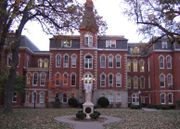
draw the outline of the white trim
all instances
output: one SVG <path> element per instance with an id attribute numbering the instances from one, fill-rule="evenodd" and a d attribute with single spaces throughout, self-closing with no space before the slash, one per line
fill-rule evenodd
<path id="1" fill-rule="evenodd" d="M 159 69 L 164 69 L 165 67 L 165 57 L 163 55 L 159 55 L 158 59 L 159 63 Z M 160 59 L 161 57 L 163 62 L 162 63 Z M 163 66 L 161 68 L 161 62 L 162 64 Z"/>
<path id="2" fill-rule="evenodd" d="M 99 64 L 100 68 L 106 68 L 106 56 L 103 54 L 102 55 L 101 53 L 100 58 Z M 103 58 L 104 56 L 105 60 L 104 65 L 102 62 L 102 56 Z M 105 67 L 102 67 L 102 63 L 104 66 Z"/>
<path id="3" fill-rule="evenodd" d="M 168 100 L 168 104 L 173 104 L 174 104 L 174 94 L 172 93 L 167 93 Z M 173 95 L 171 96 L 172 98 L 171 97 L 172 101 L 171 103 L 169 101 L 169 100 L 169 95 Z"/>
<path id="4" fill-rule="evenodd" d="M 164 73 L 161 73 L 159 76 L 159 84 L 160 88 L 165 88 L 166 83 L 164 82 L 166 82 L 166 78 Z M 162 87 L 160 83 L 161 83 L 161 76 L 163 76 L 164 83 L 163 81 L 164 85 Z"/>
<path id="5" fill-rule="evenodd" d="M 160 104 L 166 104 L 166 94 L 164 93 L 160 93 Z M 161 96 L 164 95 L 164 102 L 161 101 Z"/>
<path id="6" fill-rule="evenodd" d="M 104 72 L 100 74 L 100 87 L 106 87 L 106 75 Z M 105 77 L 105 81 L 104 79 L 105 85 L 102 85 L 102 75 L 104 75 Z"/>
<path id="7" fill-rule="evenodd" d="M 55 66 L 56 68 L 60 68 L 62 63 L 62 58 L 61 54 L 57 53 L 55 56 Z M 60 60 L 60 65 L 57 65 L 57 56 L 59 56 Z"/>
<path id="8" fill-rule="evenodd" d="M 108 55 L 108 61 L 107 59 L 108 63 L 108 68 L 114 68 L 114 56 L 111 54 Z M 109 66 L 109 63 L 112 63 L 112 67 Z M 110 61 L 110 57 L 112 57 L 112 61 Z"/>
<path id="9" fill-rule="evenodd" d="M 116 66 L 114 67 L 119 68 L 123 67 L 122 66 L 121 62 L 122 64 L 121 58 L 122 60 L 122 56 L 119 54 L 118 53 L 115 57 L 115 60 L 116 64 L 115 62 Z M 119 56 L 119 61 L 120 65 L 121 66 L 117 67 L 117 62 L 118 64 L 117 60 Z"/>
<path id="10" fill-rule="evenodd" d="M 70 79 L 70 84 L 72 87 L 76 87 L 77 83 L 77 75 L 74 71 L 72 74 L 71 72 Z M 75 85 L 72 85 L 72 78 L 73 74 L 75 77 Z"/>

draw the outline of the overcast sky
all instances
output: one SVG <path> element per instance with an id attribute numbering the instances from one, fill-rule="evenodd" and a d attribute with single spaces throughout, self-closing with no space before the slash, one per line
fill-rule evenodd
<path id="1" fill-rule="evenodd" d="M 93 0 L 94 4 L 94 5 L 100 16 L 103 16 L 103 19 L 107 22 L 108 26 L 108 30 L 106 32 L 107 35 L 121 35 L 128 39 L 128 42 L 139 42 L 142 40 L 142 36 L 138 35 L 137 31 L 137 26 L 130 21 L 128 21 L 128 17 L 123 15 L 123 10 L 122 10 L 124 6 L 122 2 L 124 0 Z M 44 33 L 41 28 L 40 25 L 34 22 L 28 22 L 23 32 L 23 35 L 25 35 L 41 50 L 49 50 L 49 38 L 53 37 L 49 35 L 49 36 Z M 83 3 L 86 1 L 84 0 L 77 0 L 81 3 Z"/>

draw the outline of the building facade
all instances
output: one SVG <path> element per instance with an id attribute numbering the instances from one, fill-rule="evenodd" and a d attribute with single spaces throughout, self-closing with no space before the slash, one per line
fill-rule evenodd
<path id="1" fill-rule="evenodd" d="M 89 78 L 93 86 L 93 102 L 95 105 L 99 97 L 104 96 L 109 99 L 110 105 L 117 107 L 127 107 L 129 103 L 136 105 L 140 103 L 156 105 L 173 105 L 178 100 L 180 100 L 180 80 L 177 79 L 180 75 L 180 49 L 180 44 L 178 43 L 171 44 L 165 40 L 161 40 L 154 44 L 150 43 L 128 43 L 128 40 L 122 36 L 98 36 L 98 27 L 96 23 L 93 8 L 93 4 L 91 0 L 87 0 L 85 4 L 85 11 L 79 30 L 80 35 L 58 35 L 51 38 L 49 51 L 40 51 L 24 36 L 22 36 L 21 45 L 19 52 L 19 64 L 17 68 L 17 74 L 25 76 L 26 78 L 25 96 L 19 96 L 17 91 L 14 94 L 13 103 L 16 105 L 23 105 L 27 107 L 49 107 L 54 101 L 57 96 L 63 105 L 67 105 L 68 99 L 74 97 L 78 99 L 80 103 L 83 103 L 85 98 L 84 91 L 84 85 Z M 11 54 L 7 50 L 5 58 L 7 59 L 7 66 L 10 66 Z M 12 34 L 12 40 L 15 38 Z M 88 19 L 90 15 L 92 17 Z"/>

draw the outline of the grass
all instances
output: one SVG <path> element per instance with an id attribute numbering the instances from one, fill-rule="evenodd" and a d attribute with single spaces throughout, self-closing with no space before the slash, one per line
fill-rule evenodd
<path id="1" fill-rule="evenodd" d="M 160 110 L 153 112 L 149 112 L 141 110 L 121 109 L 97 109 L 97 111 L 100 111 L 102 115 L 109 115 L 121 118 L 123 120 L 119 122 L 111 124 L 105 126 L 105 129 L 180 129 L 180 110 Z M 71 127 L 66 124 L 62 123 L 59 123 L 54 120 L 54 117 L 68 115 L 72 115 L 76 113 L 79 109 L 65 108 L 61 108 L 59 109 L 14 109 L 14 112 L 10 114 L 4 114 L 2 113 L 2 109 L 0 109 L 0 129 L 72 129 Z"/>

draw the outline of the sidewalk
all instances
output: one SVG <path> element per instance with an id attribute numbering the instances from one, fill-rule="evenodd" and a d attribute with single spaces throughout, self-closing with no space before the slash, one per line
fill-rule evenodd
<path id="1" fill-rule="evenodd" d="M 103 125 L 116 122 L 120 122 L 121 120 L 120 118 L 108 116 L 103 116 L 99 117 L 105 119 L 101 121 L 96 120 L 98 121 L 85 120 L 87 121 L 79 121 L 72 118 L 75 118 L 75 116 L 63 116 L 61 117 L 56 117 L 55 120 L 57 120 L 59 122 L 67 123 L 71 125 L 72 125 L 73 129 L 91 129 L 89 128 L 96 129 L 104 129 L 104 126 Z"/>

